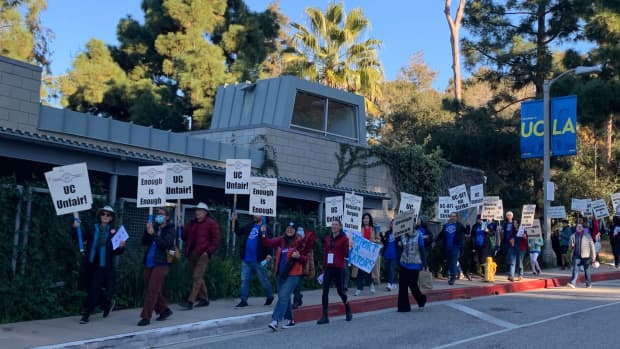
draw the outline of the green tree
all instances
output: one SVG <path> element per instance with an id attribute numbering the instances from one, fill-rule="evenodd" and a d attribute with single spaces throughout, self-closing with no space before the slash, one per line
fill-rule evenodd
<path id="1" fill-rule="evenodd" d="M 295 31 L 293 38 L 293 46 L 285 59 L 289 72 L 301 77 L 332 87 L 360 94 L 366 97 L 367 112 L 372 115 L 376 115 L 378 111 L 375 104 L 380 98 L 383 75 L 382 65 L 378 58 L 378 50 L 381 45 L 381 41 L 373 38 L 363 39 L 370 23 L 360 8 L 356 8 L 345 14 L 344 3 L 329 3 L 324 13 L 320 8 L 305 8 L 309 23 L 309 27 L 295 22 L 291 24 Z"/>

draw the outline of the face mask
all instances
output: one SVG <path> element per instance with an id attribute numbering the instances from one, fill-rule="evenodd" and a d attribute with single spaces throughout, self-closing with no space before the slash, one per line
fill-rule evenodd
<path id="1" fill-rule="evenodd" d="M 155 220 L 156 223 L 161 224 L 163 223 L 165 219 L 164 215 L 156 215 Z"/>

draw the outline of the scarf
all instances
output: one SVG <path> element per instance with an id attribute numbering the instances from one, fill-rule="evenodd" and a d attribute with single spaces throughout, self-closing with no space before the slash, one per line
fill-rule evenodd
<path id="1" fill-rule="evenodd" d="M 89 262 L 93 264 L 97 246 L 99 246 L 99 267 L 105 267 L 106 263 L 106 245 L 110 230 L 110 226 L 106 225 L 103 238 L 104 243 L 102 244 L 99 243 L 100 228 L 100 224 L 94 224 L 95 232 L 89 258 Z"/>

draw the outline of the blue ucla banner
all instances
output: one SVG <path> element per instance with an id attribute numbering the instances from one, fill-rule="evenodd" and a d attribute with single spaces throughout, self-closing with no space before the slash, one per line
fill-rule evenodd
<path id="1" fill-rule="evenodd" d="M 577 96 L 566 96 L 551 99 L 550 117 L 551 121 L 550 127 L 551 133 L 551 156 L 576 155 L 576 128 L 577 100 Z M 521 158 L 534 158 L 543 157 L 544 139 L 544 105 L 542 100 L 535 100 L 521 103 L 521 136 L 520 140 L 521 148 Z"/>

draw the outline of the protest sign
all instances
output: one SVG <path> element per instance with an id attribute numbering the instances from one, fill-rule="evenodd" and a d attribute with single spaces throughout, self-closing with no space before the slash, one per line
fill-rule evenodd
<path id="1" fill-rule="evenodd" d="M 590 214 L 591 210 L 591 199 L 580 199 L 572 198 L 571 203 L 571 210 L 580 212 L 585 215 Z"/>
<path id="2" fill-rule="evenodd" d="M 521 224 L 524 228 L 528 228 L 532 227 L 534 220 L 534 218 L 536 206 L 535 204 L 532 204 L 528 205 L 523 205 L 522 213 L 521 218 Z"/>
<path id="3" fill-rule="evenodd" d="M 527 232 L 528 238 L 542 237 L 542 229 L 540 221 L 540 219 L 534 219 L 531 227 L 527 228 Z"/>
<path id="4" fill-rule="evenodd" d="M 374 266 L 382 246 L 381 244 L 375 243 L 368 240 L 364 238 L 360 234 L 354 233 L 350 235 L 352 235 L 352 242 L 351 257 L 350 262 L 354 265 L 368 273 L 370 273 Z"/>
<path id="5" fill-rule="evenodd" d="M 548 210 L 548 214 L 550 218 L 555 219 L 563 219 L 567 217 L 566 211 L 564 206 L 550 206 Z"/>
<path id="6" fill-rule="evenodd" d="M 403 192 L 400 192 L 400 199 L 401 197 L 399 208 L 399 213 L 410 211 L 414 211 L 416 216 L 419 214 L 421 206 L 422 198 L 419 196 Z"/>
<path id="7" fill-rule="evenodd" d="M 485 196 L 483 199 L 483 204 L 481 216 L 482 219 L 490 220 L 494 219 L 498 221 L 503 219 L 503 205 L 502 201 L 499 196 Z"/>
<path id="8" fill-rule="evenodd" d="M 417 216 L 414 211 L 407 211 L 397 215 L 394 219 L 394 222 L 392 230 L 394 238 L 398 237 L 404 234 L 411 233 L 415 227 L 415 220 Z"/>
<path id="9" fill-rule="evenodd" d="M 251 177 L 249 181 L 250 193 L 249 207 L 250 215 L 256 215 L 276 217 L 277 195 L 277 178 Z"/>
<path id="10" fill-rule="evenodd" d="M 227 159 L 226 162 L 225 189 L 225 194 L 250 194 L 250 187 L 249 183 L 251 176 L 251 159 Z"/>
<path id="11" fill-rule="evenodd" d="M 165 163 L 163 164 L 166 168 L 166 199 L 189 199 L 193 198 L 193 176 L 191 163 Z"/>
<path id="12" fill-rule="evenodd" d="M 450 198 L 454 203 L 454 211 L 460 211 L 469 208 L 470 203 L 467 191 L 465 184 L 463 184 L 449 189 Z"/>
<path id="13" fill-rule="evenodd" d="M 92 207 L 92 196 L 86 163 L 80 163 L 76 164 L 58 167 L 44 174 L 47 182 L 57 215 L 60 215 L 88 210 Z"/>
<path id="14" fill-rule="evenodd" d="M 142 166 L 138 168 L 138 179 L 137 200 L 136 207 L 149 207 L 164 206 L 166 199 L 166 179 L 167 171 L 166 166 L 160 165 L 162 166 Z"/>
<path id="15" fill-rule="evenodd" d="M 455 212 L 453 200 L 448 196 L 440 196 L 438 199 L 438 219 L 442 221 L 447 221 L 450 217 L 450 213 Z"/>
<path id="16" fill-rule="evenodd" d="M 614 212 L 614 215 L 620 215 L 620 192 L 612 194 L 611 195 L 611 200 Z"/>
<path id="17" fill-rule="evenodd" d="M 344 202 L 344 219 L 343 223 L 344 227 L 352 231 L 361 231 L 362 218 L 363 202 L 363 198 L 364 197 L 349 193 L 345 193 Z"/>
<path id="18" fill-rule="evenodd" d="M 599 199 L 591 202 L 591 208 L 592 212 L 597 219 L 608 217 L 610 216 L 607 205 L 604 199 Z"/>
<path id="19" fill-rule="evenodd" d="M 331 227 L 332 222 L 339 219 L 342 223 L 343 215 L 343 196 L 336 196 L 334 197 L 329 197 L 325 198 L 325 221 L 326 227 Z"/>
<path id="20" fill-rule="evenodd" d="M 470 205 L 473 206 L 481 206 L 483 205 L 484 195 L 483 184 L 479 184 L 470 187 Z"/>

